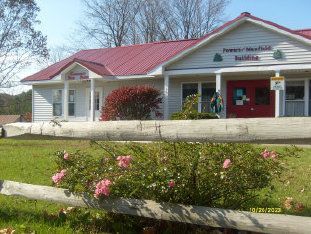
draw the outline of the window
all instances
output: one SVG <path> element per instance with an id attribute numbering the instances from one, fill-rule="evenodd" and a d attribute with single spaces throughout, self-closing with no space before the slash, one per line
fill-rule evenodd
<path id="1" fill-rule="evenodd" d="M 201 86 L 201 112 L 209 112 L 211 111 L 210 106 L 211 102 L 210 102 L 212 98 L 216 91 L 215 83 L 202 83 Z"/>
<path id="2" fill-rule="evenodd" d="M 182 85 L 182 106 L 183 106 L 185 101 L 187 97 L 191 95 L 198 94 L 198 83 L 185 83 L 183 84 Z M 198 106 L 197 105 L 192 108 L 197 109 L 198 109 Z"/>
<path id="3" fill-rule="evenodd" d="M 99 92 L 95 92 L 95 110 L 98 110 L 96 111 L 100 110 L 100 97 Z"/>
<path id="4" fill-rule="evenodd" d="M 68 105 L 68 111 L 69 116 L 75 116 L 75 90 L 69 90 Z"/>
<path id="5" fill-rule="evenodd" d="M 255 88 L 255 105 L 270 105 L 270 89 L 266 87 L 259 87 Z"/>
<path id="6" fill-rule="evenodd" d="M 53 116 L 62 116 L 62 90 L 53 90 Z"/>
<path id="7" fill-rule="evenodd" d="M 233 105 L 245 105 L 247 100 L 246 99 L 246 88 L 242 88 L 242 87 L 240 88 L 234 88 L 233 93 Z"/>
<path id="8" fill-rule="evenodd" d="M 285 115 L 288 116 L 304 116 L 305 105 L 304 102 L 304 81 L 287 81 L 286 84 L 286 92 L 285 99 L 286 97 L 285 106 Z"/>
<path id="9" fill-rule="evenodd" d="M 286 100 L 303 100 L 304 98 L 304 81 L 290 81 L 286 83 Z"/>
<path id="10" fill-rule="evenodd" d="M 195 109 L 201 112 L 210 112 L 210 101 L 214 94 L 216 89 L 215 87 L 215 83 L 186 83 L 182 84 L 182 105 L 184 105 L 185 100 L 188 96 L 200 93 L 199 101 L 200 105 L 199 106 L 197 105 L 193 107 Z M 200 111 L 199 107 L 201 107 Z"/>

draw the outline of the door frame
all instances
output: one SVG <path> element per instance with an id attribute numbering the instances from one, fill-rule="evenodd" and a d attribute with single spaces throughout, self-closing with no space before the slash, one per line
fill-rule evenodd
<path id="1" fill-rule="evenodd" d="M 244 80 L 228 80 L 227 83 L 227 103 L 226 114 L 228 119 L 230 115 L 234 113 L 234 109 L 244 108 L 242 107 L 236 107 L 232 102 L 233 94 L 233 90 L 239 86 L 242 88 L 245 87 L 246 91 L 247 98 L 249 98 L 249 100 L 245 106 L 245 117 L 236 117 L 240 118 L 273 117 L 275 117 L 275 92 L 272 90 L 270 90 L 270 80 L 266 79 L 260 79 L 246 80 L 242 79 Z M 255 91 L 256 87 L 264 87 L 262 86 L 269 88 L 270 92 L 270 104 L 266 106 L 268 107 L 267 112 L 268 110 L 267 116 L 262 116 L 262 111 L 263 105 L 258 105 L 257 108 L 259 108 L 257 117 L 255 113 L 256 112 L 252 113 L 252 109 L 256 111 L 255 98 Z M 257 81 L 258 85 L 255 85 Z M 267 83 L 264 86 L 263 83 Z"/>
<path id="2" fill-rule="evenodd" d="M 103 96 L 104 98 L 103 91 L 103 87 L 96 87 L 95 89 L 95 93 L 98 92 L 99 92 L 99 110 L 95 110 L 95 116 L 94 114 L 95 121 L 99 121 L 99 120 L 101 113 L 101 108 L 103 105 Z M 91 113 L 90 106 L 90 89 L 88 86 L 85 91 L 86 95 L 85 94 L 86 99 L 85 97 L 86 102 L 85 105 L 86 117 L 89 122 L 90 118 L 90 111 Z M 96 108 L 95 106 L 96 102 L 94 105 L 94 108 Z M 96 101 L 95 98 L 94 101 Z"/>

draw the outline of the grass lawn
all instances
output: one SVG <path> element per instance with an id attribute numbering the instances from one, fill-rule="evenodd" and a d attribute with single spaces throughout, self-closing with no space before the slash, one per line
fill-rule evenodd
<path id="1" fill-rule="evenodd" d="M 89 149 L 89 141 L 75 140 L 52 140 L 48 139 L 44 140 L 0 139 L 0 179 L 10 180 L 28 183 L 46 185 L 52 185 L 51 180 L 51 175 L 56 171 L 56 165 L 54 162 L 53 153 L 58 150 L 75 151 L 77 148 L 85 151 L 92 151 L 93 154 L 101 154 L 99 150 Z M 287 162 L 289 167 L 288 171 L 284 174 L 281 181 L 274 181 L 274 188 L 271 192 L 271 197 L 266 198 L 262 196 L 262 201 L 253 207 L 281 207 L 283 212 L 291 214 L 311 216 L 311 148 L 305 148 L 298 158 L 290 158 Z M 38 201 L 32 201 L 21 198 L 11 197 L 0 195 L 0 229 L 11 227 L 21 232 L 37 231 L 35 233 L 72 233 L 76 231 L 66 222 L 60 222 L 50 218 L 46 219 L 47 214 L 56 214 L 64 205 Z M 283 208 L 283 204 L 286 197 L 292 197 L 295 202 L 301 202 L 304 206 L 303 211 L 296 211 L 293 209 L 288 211 Z M 276 148 L 281 151 L 281 146 Z"/>

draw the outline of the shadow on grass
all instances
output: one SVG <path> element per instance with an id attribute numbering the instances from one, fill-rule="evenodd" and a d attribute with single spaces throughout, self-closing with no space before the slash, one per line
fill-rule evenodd
<path id="1" fill-rule="evenodd" d="M 46 224 L 50 226 L 59 227 L 63 226 L 65 219 L 60 218 L 57 214 L 50 214 L 46 211 L 38 212 L 32 210 L 28 211 L 18 208 L 19 209 L 13 208 L 1 207 L 0 210 L 0 220 L 3 222 L 10 222 L 18 224 L 25 223 L 26 220 L 29 223 L 42 223 Z"/>

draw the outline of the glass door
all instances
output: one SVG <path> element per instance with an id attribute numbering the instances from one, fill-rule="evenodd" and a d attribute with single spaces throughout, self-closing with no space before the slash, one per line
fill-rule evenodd
<path id="1" fill-rule="evenodd" d="M 94 103 L 95 115 L 95 119 L 96 121 L 99 120 L 101 114 L 103 102 L 103 93 L 102 88 L 96 88 L 95 91 Z M 87 101 L 86 99 L 87 107 L 87 118 L 89 119 L 91 115 L 91 93 L 89 87 L 87 90 Z"/>

